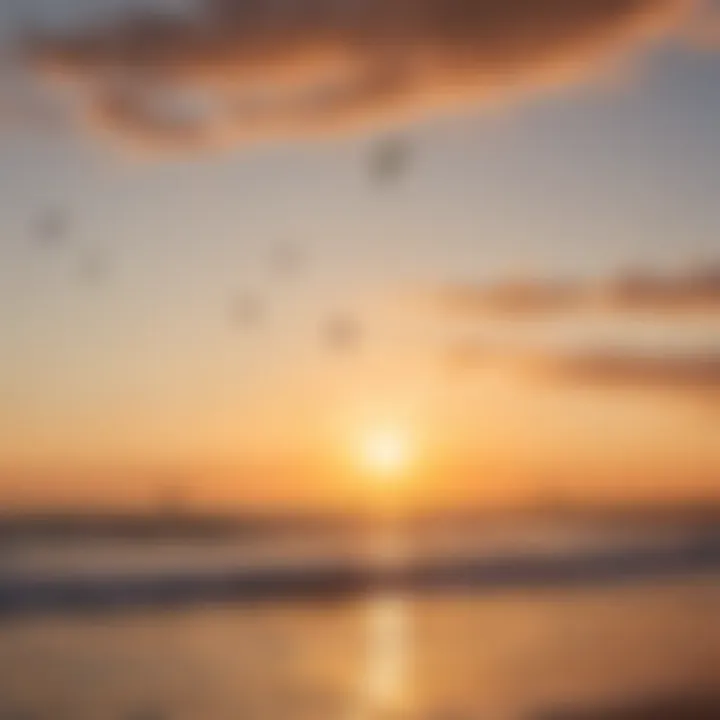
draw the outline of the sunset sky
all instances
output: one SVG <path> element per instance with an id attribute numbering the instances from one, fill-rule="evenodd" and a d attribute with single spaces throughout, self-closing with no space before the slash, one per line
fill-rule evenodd
<path id="1" fill-rule="evenodd" d="M 720 487 L 720 15 L 712 4 L 687 0 L 401 0 L 265 2 L 258 0 L 197 0 L 192 10 L 156 0 L 0 0 L 5 65 L 0 92 L 0 501 L 15 504 L 150 502 L 176 482 L 197 505 L 277 503 L 318 507 L 350 504 L 369 493 L 367 449 L 379 432 L 401 439 L 406 462 L 396 489 L 413 502 L 523 500 L 546 496 L 656 498 L 715 493 Z M 372 166 L 388 139 L 404 150 L 397 177 L 377 178 Z"/>

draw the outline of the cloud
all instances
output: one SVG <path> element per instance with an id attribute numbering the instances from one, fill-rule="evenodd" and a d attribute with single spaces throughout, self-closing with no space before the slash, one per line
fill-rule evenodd
<path id="1" fill-rule="evenodd" d="M 644 271 L 621 274 L 609 279 L 596 281 L 541 280 L 502 281 L 482 285 L 474 284 L 451 284 L 430 293 L 433 302 L 446 316 L 473 319 L 495 318 L 506 319 L 534 319 L 596 312 L 623 315 L 656 315 L 666 317 L 689 315 L 720 315 L 720 266 L 711 265 L 685 272 L 665 275 Z"/>
<path id="2" fill-rule="evenodd" d="M 136 12 L 107 24 L 67 34 L 39 34 L 26 42 L 26 57 L 43 75 L 71 81 L 77 88 L 80 113 L 93 127 L 144 148 L 169 150 L 218 147 L 295 135 L 324 134 L 398 123 L 435 113 L 455 112 L 581 80 L 678 28 L 702 0 L 200 0 L 195 16 Z"/>
<path id="3" fill-rule="evenodd" d="M 52 133 L 66 129 L 63 116 L 53 99 L 39 85 L 36 78 L 12 55 L 0 53 L 0 130 L 29 130 L 47 133 Z"/>
<path id="4" fill-rule="evenodd" d="M 481 336 L 451 343 L 446 358 L 450 369 L 456 373 L 498 371 L 545 384 L 566 385 L 614 390 L 635 390 L 679 394 L 695 400 L 707 400 L 714 404 L 720 400 L 720 354 L 714 345 L 696 338 L 679 343 L 669 336 L 658 345 L 641 337 L 629 338 L 621 332 L 614 340 L 586 321 L 596 313 L 618 319 L 653 316 L 665 322 L 678 318 L 720 318 L 720 267 L 709 264 L 704 267 L 668 274 L 639 271 L 622 273 L 604 280 L 532 280 L 446 286 L 429 294 L 445 319 L 470 319 Z M 547 333 L 548 328 L 541 325 L 527 325 L 524 321 L 556 319 L 578 319 L 576 335 Z M 512 332 L 498 334 L 496 325 L 482 323 L 497 320 L 506 323 L 500 326 Z"/>
<path id="5" fill-rule="evenodd" d="M 629 354 L 612 351 L 586 351 L 581 353 L 539 357 L 532 364 L 535 370 L 548 379 L 600 387 L 691 391 L 699 393 L 720 391 L 720 356 L 704 354 L 667 354 L 649 355 Z"/>
<path id="6" fill-rule="evenodd" d="M 700 11 L 695 14 L 684 29 L 684 34 L 691 42 L 695 47 L 712 51 L 716 51 L 720 46 L 720 4 L 715 0 L 709 0 L 700 7 Z"/>
<path id="7" fill-rule="evenodd" d="M 709 352 L 641 352 L 632 349 L 598 348 L 586 347 L 570 349 L 544 348 L 533 346 L 517 346 L 513 348 L 465 343 L 454 346 L 449 355 L 450 367 L 456 372 L 476 372 L 484 370 L 500 370 L 530 381 L 545 384 L 574 386 L 598 389 L 644 391 L 677 394 L 705 402 L 717 403 L 720 398 L 720 354 Z"/>

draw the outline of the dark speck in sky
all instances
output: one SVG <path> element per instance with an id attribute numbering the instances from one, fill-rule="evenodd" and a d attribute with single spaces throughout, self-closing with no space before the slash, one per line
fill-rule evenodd
<path id="1" fill-rule="evenodd" d="M 386 139 L 376 145 L 372 152 L 371 161 L 371 174 L 373 181 L 377 184 L 386 184 L 400 180 L 403 175 L 407 170 L 407 166 L 410 158 L 410 147 L 404 139 L 395 137 Z"/>

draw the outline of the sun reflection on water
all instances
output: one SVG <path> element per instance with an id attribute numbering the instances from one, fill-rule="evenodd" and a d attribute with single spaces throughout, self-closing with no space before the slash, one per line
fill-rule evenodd
<path id="1" fill-rule="evenodd" d="M 392 593 L 379 595 L 368 600 L 365 610 L 365 639 L 366 655 L 356 703 L 349 720 L 373 720 L 406 710 L 409 700 L 408 683 L 411 633 L 409 609 L 407 600 L 399 594 Z M 377 533 L 374 538 L 372 558 L 378 567 L 386 567 L 390 564 L 403 562 L 407 554 L 407 548 L 403 538 L 397 530 Z"/>
<path id="2" fill-rule="evenodd" d="M 407 690 L 409 647 L 409 621 L 406 601 L 400 597 L 387 595 L 375 598 L 369 601 L 366 611 L 366 658 L 357 701 L 350 715 L 350 720 L 374 720 L 402 710 L 406 707 L 408 700 Z"/>

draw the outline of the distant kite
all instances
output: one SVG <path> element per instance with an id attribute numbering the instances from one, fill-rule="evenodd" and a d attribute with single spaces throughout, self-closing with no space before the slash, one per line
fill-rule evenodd
<path id="1" fill-rule="evenodd" d="M 67 214 L 58 208 L 50 208 L 41 212 L 34 222 L 34 237 L 40 242 L 47 245 L 54 244 L 64 239 L 68 231 L 70 223 Z"/>
<path id="2" fill-rule="evenodd" d="M 247 327 L 255 325 L 259 323 L 263 315 L 263 304 L 257 297 L 249 293 L 240 293 L 231 300 L 230 309 L 230 319 L 233 325 L 239 327 Z"/>
<path id="3" fill-rule="evenodd" d="M 362 339 L 362 328 L 358 319 L 351 315 L 346 313 L 338 313 L 328 319 L 323 329 L 323 339 L 331 349 L 345 352 L 352 351 L 357 349 Z"/>
<path id="4" fill-rule="evenodd" d="M 83 283 L 94 285 L 99 284 L 109 276 L 111 272 L 111 263 L 109 257 L 97 249 L 89 250 L 80 258 L 78 268 L 78 277 Z"/>
<path id="5" fill-rule="evenodd" d="M 399 180 L 406 170 L 410 153 L 410 148 L 406 141 L 400 138 L 390 138 L 384 140 L 375 147 L 372 154 L 370 165 L 371 177 L 376 183 L 383 184 Z"/>
<path id="6" fill-rule="evenodd" d="M 304 253 L 301 247 L 289 244 L 282 244 L 274 247 L 270 260 L 272 269 L 274 273 L 281 277 L 286 278 L 298 275 L 302 270 L 306 260 Z"/>

